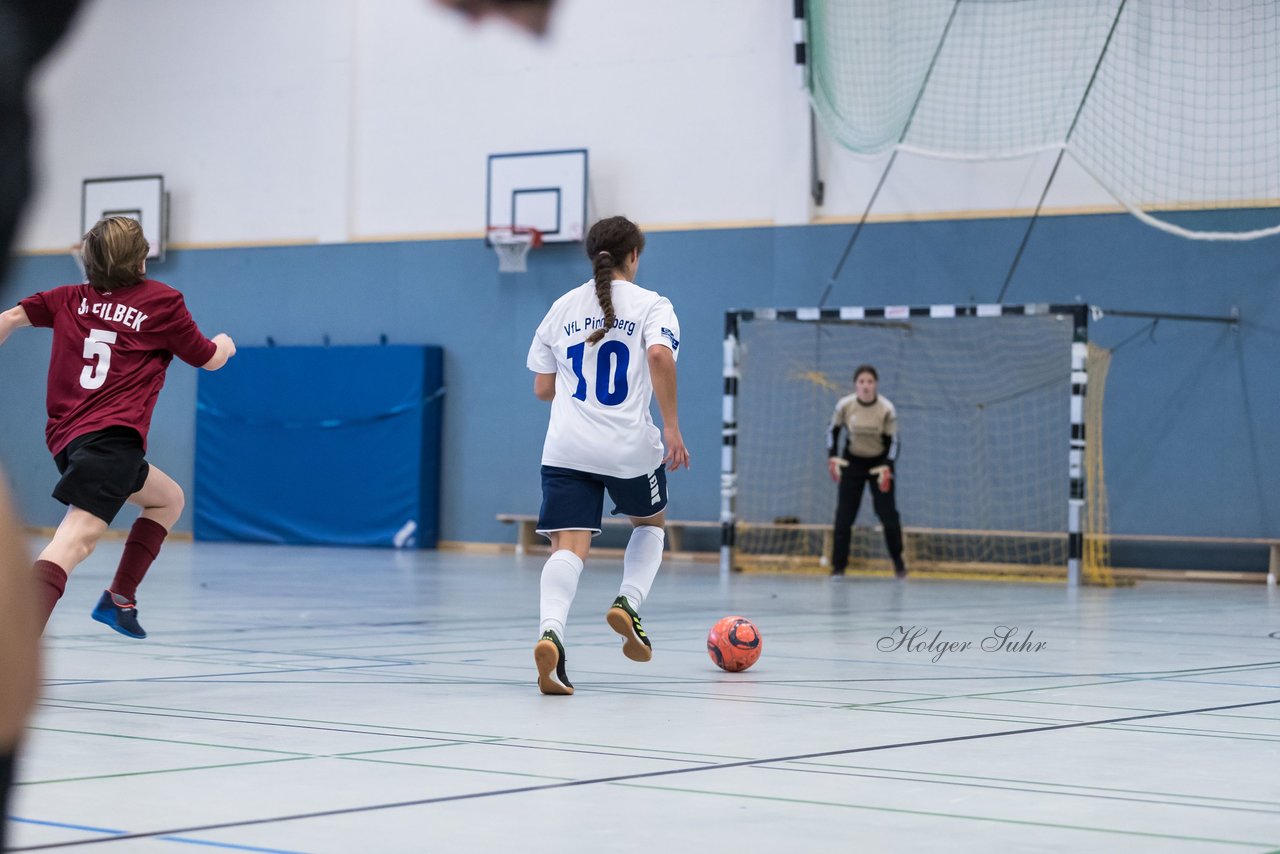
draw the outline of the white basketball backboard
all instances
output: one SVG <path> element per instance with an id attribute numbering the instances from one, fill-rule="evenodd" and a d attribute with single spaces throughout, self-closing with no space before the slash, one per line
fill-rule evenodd
<path id="1" fill-rule="evenodd" d="M 158 175 L 84 179 L 82 186 L 82 209 L 80 235 L 84 234 L 100 219 L 111 216 L 126 216 L 139 221 L 150 247 L 147 258 L 163 260 L 167 235 L 167 200 L 164 189 L 163 177 Z"/>
<path id="2" fill-rule="evenodd" d="M 489 229 L 515 226 L 537 228 L 544 243 L 581 241 L 585 233 L 587 215 L 586 200 L 588 153 L 586 149 L 494 154 L 488 157 L 487 198 L 487 225 Z"/>

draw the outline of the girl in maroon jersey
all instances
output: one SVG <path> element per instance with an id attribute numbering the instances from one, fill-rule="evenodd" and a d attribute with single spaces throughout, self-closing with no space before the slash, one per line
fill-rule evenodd
<path id="1" fill-rule="evenodd" d="M 61 287 L 30 296 L 0 315 L 0 345 L 16 327 L 32 326 L 53 328 L 53 342 L 48 379 L 46 440 L 61 476 L 52 494 L 69 508 L 53 538 L 34 565 L 43 599 L 42 628 L 65 589 L 67 576 L 92 550 L 126 501 L 143 508 L 131 530 L 115 576 L 91 616 L 130 637 L 147 637 L 137 620 L 136 589 L 182 511 L 185 496 L 176 482 L 144 459 L 150 419 L 168 366 L 175 355 L 189 364 L 209 370 L 219 370 L 235 352 L 234 341 L 224 333 L 208 339 L 199 331 L 178 291 L 144 276 L 148 245 L 137 222 L 124 216 L 101 219 L 84 237 L 82 252 L 88 283 Z"/>

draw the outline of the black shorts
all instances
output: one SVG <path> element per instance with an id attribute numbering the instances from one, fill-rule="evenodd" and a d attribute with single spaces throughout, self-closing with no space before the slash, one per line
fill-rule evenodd
<path id="1" fill-rule="evenodd" d="M 604 495 L 606 490 L 615 505 L 612 515 L 646 518 L 662 513 L 668 501 L 665 469 L 660 465 L 652 474 L 626 479 L 543 465 L 541 469 L 543 498 L 536 531 L 540 533 L 565 530 L 589 530 L 599 535 L 601 528 Z"/>
<path id="2" fill-rule="evenodd" d="M 110 524 L 131 495 L 142 489 L 149 472 L 149 465 L 145 460 L 141 436 L 133 428 L 114 426 L 77 437 L 63 450 L 54 456 L 54 460 L 62 477 L 53 490 L 52 496 L 62 503 L 82 509 Z"/>

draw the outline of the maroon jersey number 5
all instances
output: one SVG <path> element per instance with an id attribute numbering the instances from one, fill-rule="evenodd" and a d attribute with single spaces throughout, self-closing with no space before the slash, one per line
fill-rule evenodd
<path id="1" fill-rule="evenodd" d="M 101 388 L 105 382 L 110 369 L 112 352 L 110 347 L 117 341 L 117 333 L 109 330 L 93 329 L 84 342 L 84 358 L 94 362 L 82 370 L 79 382 L 84 389 L 93 390 Z"/>
<path id="2" fill-rule="evenodd" d="M 46 440 L 55 455 L 76 437 L 112 426 L 132 427 L 146 440 L 152 413 L 173 355 L 198 368 L 211 360 L 217 346 L 199 331 L 180 292 L 158 281 L 148 280 L 113 292 L 100 292 L 86 284 L 65 286 L 31 296 L 20 302 L 34 326 L 52 328 L 54 332 L 48 379 Z"/>

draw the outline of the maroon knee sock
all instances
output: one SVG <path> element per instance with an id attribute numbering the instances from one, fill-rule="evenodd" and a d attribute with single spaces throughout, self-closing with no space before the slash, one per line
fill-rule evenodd
<path id="1" fill-rule="evenodd" d="M 34 565 L 34 570 L 37 576 L 40 605 L 44 608 L 39 624 L 42 633 L 53 610 L 64 592 L 67 581 L 67 574 L 58 564 L 45 560 L 37 560 Z"/>
<path id="2" fill-rule="evenodd" d="M 113 593 L 131 601 L 135 600 L 137 587 L 155 559 L 168 532 L 161 524 L 140 516 L 134 523 L 129 534 L 116 574 L 109 589 Z"/>

